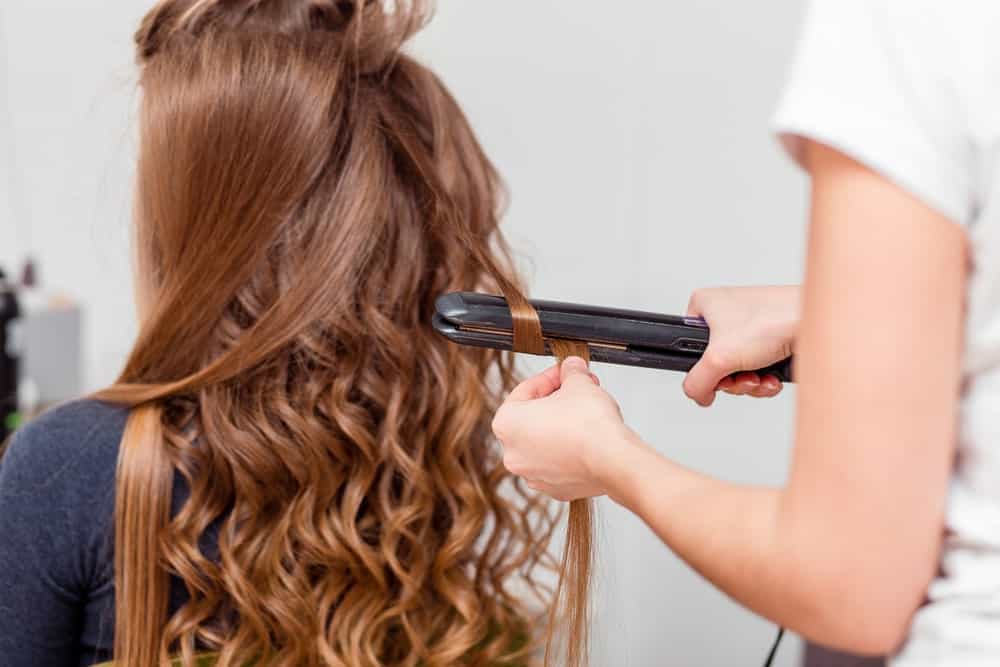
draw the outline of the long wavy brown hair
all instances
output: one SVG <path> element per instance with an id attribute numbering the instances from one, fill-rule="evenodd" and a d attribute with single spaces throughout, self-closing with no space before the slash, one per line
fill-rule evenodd
<path id="1" fill-rule="evenodd" d="M 116 660 L 129 667 L 149 667 L 177 656 L 190 667 L 200 651 L 216 651 L 221 667 L 261 664 L 282 666 L 483 665 L 530 663 L 552 593 L 537 581 L 556 519 L 547 505 L 503 469 L 489 424 L 500 397 L 515 381 L 507 354 L 454 347 L 434 334 L 430 322 L 436 296 L 456 289 L 516 290 L 518 282 L 498 228 L 501 185 L 456 102 L 434 74 L 399 49 L 429 16 L 425 2 L 345 0 L 164 0 L 150 12 L 137 34 L 142 96 L 135 222 L 141 331 L 119 380 L 98 397 L 133 407 L 120 450 L 116 507 Z M 180 578 L 190 596 L 180 609 L 168 613 L 169 576 Z M 190 489 L 179 509 L 170 507 L 176 481 Z"/>

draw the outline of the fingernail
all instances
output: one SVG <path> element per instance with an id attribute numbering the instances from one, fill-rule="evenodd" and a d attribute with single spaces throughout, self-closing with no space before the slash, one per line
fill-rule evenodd
<path id="1" fill-rule="evenodd" d="M 582 358 L 574 356 L 569 357 L 563 362 L 565 367 L 569 369 L 588 369 L 586 362 Z"/>

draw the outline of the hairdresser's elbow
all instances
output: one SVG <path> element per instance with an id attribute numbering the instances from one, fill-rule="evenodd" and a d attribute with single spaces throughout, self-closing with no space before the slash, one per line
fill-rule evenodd
<path id="1" fill-rule="evenodd" d="M 857 608 L 850 610 L 853 620 L 840 623 L 839 633 L 843 639 L 834 643 L 852 653 L 868 656 L 888 656 L 897 652 L 906 639 L 915 609 L 900 604 L 875 604 L 865 609 Z"/>
<path id="2" fill-rule="evenodd" d="M 854 599 L 845 599 L 846 592 L 841 590 L 836 597 L 823 603 L 811 605 L 810 613 L 806 614 L 805 622 L 799 630 L 802 635 L 820 644 L 853 654 L 864 656 L 886 656 L 895 653 L 905 641 L 914 610 L 909 606 L 878 599 L 869 591 L 853 591 Z"/>
<path id="3" fill-rule="evenodd" d="M 803 634 L 821 644 L 858 655 L 883 656 L 895 654 L 906 640 L 914 614 L 924 599 L 929 579 L 919 572 L 903 567 L 864 572 L 840 570 L 837 576 L 829 576 L 810 587 L 809 602 L 805 603 L 807 623 L 802 629 Z"/>

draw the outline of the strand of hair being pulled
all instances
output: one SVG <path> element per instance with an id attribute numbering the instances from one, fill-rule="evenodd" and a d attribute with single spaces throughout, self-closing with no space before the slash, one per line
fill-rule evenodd
<path id="1" fill-rule="evenodd" d="M 556 631 L 562 629 L 565 633 L 565 666 L 580 667 L 588 662 L 590 613 L 589 601 L 594 555 L 593 525 L 594 503 L 589 499 L 578 499 L 570 503 L 562 562 L 555 592 L 549 612 L 545 654 L 545 667 L 554 663 L 553 647 Z M 508 287 L 504 292 L 513 320 L 514 351 L 535 354 L 546 354 L 546 341 L 549 350 L 561 363 L 570 356 L 582 357 L 589 364 L 590 358 L 588 344 L 578 341 L 544 338 L 537 311 L 521 293 Z"/>
<path id="2" fill-rule="evenodd" d="M 565 667 L 584 667 L 588 663 L 590 614 L 589 600 L 594 557 L 593 518 L 593 502 L 589 499 L 580 499 L 570 503 L 562 562 L 560 566 L 556 589 L 550 604 L 545 645 L 545 667 L 555 664 L 556 654 L 554 650 L 557 631 L 564 631 Z M 571 356 L 578 356 L 589 364 L 590 358 L 589 346 L 585 342 L 563 339 L 545 338 L 538 313 L 517 285 L 512 282 L 489 254 L 485 253 L 454 216 L 444 216 L 457 238 L 493 278 L 497 287 L 505 298 L 512 317 L 513 348 L 515 352 L 539 355 L 550 353 L 560 362 Z"/>

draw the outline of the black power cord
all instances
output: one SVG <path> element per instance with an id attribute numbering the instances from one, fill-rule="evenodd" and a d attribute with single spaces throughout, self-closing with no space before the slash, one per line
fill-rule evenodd
<path id="1" fill-rule="evenodd" d="M 784 627 L 779 627 L 778 633 L 776 638 L 764 663 L 763 667 L 771 667 L 774 658 L 785 631 Z"/>

